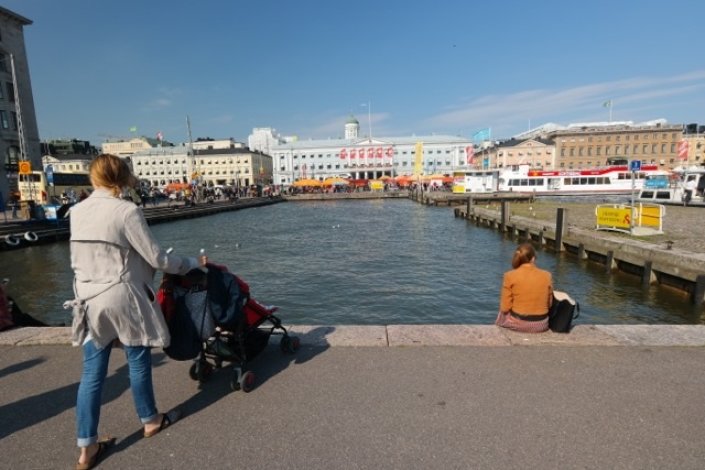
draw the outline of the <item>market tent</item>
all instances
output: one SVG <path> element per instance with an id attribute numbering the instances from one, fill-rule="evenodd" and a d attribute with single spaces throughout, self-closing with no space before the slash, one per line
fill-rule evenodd
<path id="1" fill-rule="evenodd" d="M 407 175 L 403 175 L 395 178 L 395 182 L 400 186 L 404 187 L 405 186 L 409 186 L 412 182 L 416 181 L 416 178 Z"/>
<path id="2" fill-rule="evenodd" d="M 336 177 L 332 177 L 324 180 L 322 184 L 324 186 L 341 186 L 350 185 L 349 181 L 343 178 Z"/>
<path id="3" fill-rule="evenodd" d="M 297 187 L 318 187 L 322 186 L 322 182 L 318 180 L 312 179 L 300 179 L 302 180 L 295 181 L 292 185 L 292 186 Z"/>
<path id="4" fill-rule="evenodd" d="M 368 184 L 369 180 L 367 179 L 352 179 L 351 181 L 350 179 L 350 184 L 355 187 L 366 187 Z"/>
<path id="5" fill-rule="evenodd" d="M 166 186 L 164 190 L 169 193 L 177 191 L 181 191 L 190 188 L 190 185 L 187 183 L 171 183 Z"/>

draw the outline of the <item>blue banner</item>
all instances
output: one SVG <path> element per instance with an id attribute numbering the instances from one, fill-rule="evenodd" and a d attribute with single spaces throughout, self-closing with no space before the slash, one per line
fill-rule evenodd
<path id="1" fill-rule="evenodd" d="M 50 187 L 54 185 L 53 172 L 53 166 L 51 165 L 47 165 L 45 170 L 47 183 Z"/>

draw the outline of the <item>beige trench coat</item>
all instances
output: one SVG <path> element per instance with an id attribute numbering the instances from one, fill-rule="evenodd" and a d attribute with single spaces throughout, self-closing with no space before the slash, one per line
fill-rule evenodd
<path id="1" fill-rule="evenodd" d="M 71 265 L 75 275 L 75 292 L 78 300 L 85 299 L 85 320 L 74 321 L 74 339 L 89 331 L 97 347 L 104 347 L 117 337 L 123 345 L 135 346 L 165 347 L 169 345 L 170 337 L 163 315 L 156 300 L 153 285 L 153 277 L 157 269 L 174 274 L 184 274 L 198 265 L 196 258 L 185 258 L 168 254 L 159 247 L 148 226 L 141 209 L 132 202 L 113 197 L 109 191 L 99 187 L 86 199 L 71 209 Z"/>

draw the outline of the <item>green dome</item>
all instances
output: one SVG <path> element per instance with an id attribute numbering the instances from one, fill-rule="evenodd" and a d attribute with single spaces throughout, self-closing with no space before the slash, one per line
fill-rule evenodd
<path id="1" fill-rule="evenodd" d="M 349 119 L 346 122 L 346 124 L 352 124 L 359 125 L 359 122 L 352 114 Z"/>

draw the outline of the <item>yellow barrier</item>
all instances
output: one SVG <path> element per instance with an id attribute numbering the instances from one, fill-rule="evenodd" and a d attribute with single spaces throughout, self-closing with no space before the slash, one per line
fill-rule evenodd
<path id="1" fill-rule="evenodd" d="M 631 214 L 632 210 L 631 206 L 603 205 L 596 206 L 597 225 L 597 229 L 629 230 L 631 226 Z"/>
<path id="2" fill-rule="evenodd" d="M 665 206 L 652 204 L 640 204 L 637 206 L 619 205 L 615 204 L 609 205 L 598 205 L 595 210 L 596 218 L 596 230 L 610 230 L 628 233 L 632 233 L 634 228 L 646 228 L 661 233 L 663 225 L 663 218 L 665 215 Z"/>

